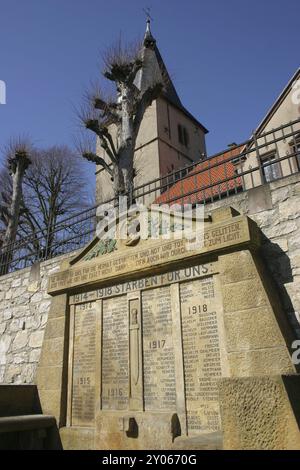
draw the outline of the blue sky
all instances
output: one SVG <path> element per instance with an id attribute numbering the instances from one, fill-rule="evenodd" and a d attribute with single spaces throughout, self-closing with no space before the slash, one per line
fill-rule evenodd
<path id="1" fill-rule="evenodd" d="M 125 39 L 132 40 L 143 34 L 145 26 L 144 7 L 150 6 L 153 18 L 152 31 L 183 103 L 210 131 L 207 137 L 208 154 L 212 154 L 226 147 L 229 142 L 245 140 L 257 125 L 295 71 L 299 66 L 300 25 L 300 0 L 212 0 L 208 1 L 184 0 L 155 0 L 149 1 L 125 0 L 0 0 L 0 79 L 7 83 L 7 105 L 0 105 L 0 147 L 12 136 L 22 134 L 30 135 L 37 145 L 72 144 L 77 130 L 77 120 L 73 107 L 80 104 L 81 96 L 91 81 L 100 75 L 101 52 L 121 34 Z"/>

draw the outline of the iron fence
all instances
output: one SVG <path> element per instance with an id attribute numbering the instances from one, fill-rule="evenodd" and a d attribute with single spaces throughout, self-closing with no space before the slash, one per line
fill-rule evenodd
<path id="1" fill-rule="evenodd" d="M 145 184 L 136 185 L 133 194 L 133 199 L 137 202 L 145 204 L 155 203 L 160 204 L 208 204 L 252 188 L 290 175 L 300 171 L 300 119 L 298 119 L 266 132 L 253 135 L 250 139 L 216 154 L 208 158 L 174 170 L 165 176 L 151 180 Z M 0 275 L 30 266 L 38 261 L 46 260 L 81 248 L 93 238 L 95 231 L 97 206 L 94 206 L 59 221 L 54 229 L 37 232 L 27 237 L 23 237 L 0 249 Z M 100 202 L 104 204 L 116 204 L 116 200 L 112 199 Z"/>

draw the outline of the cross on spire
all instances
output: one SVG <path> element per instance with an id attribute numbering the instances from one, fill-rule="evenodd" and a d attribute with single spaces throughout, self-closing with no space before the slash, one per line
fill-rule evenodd
<path id="1" fill-rule="evenodd" d="M 150 15 L 150 8 L 148 7 L 147 9 L 143 9 L 147 17 L 146 27 L 146 31 L 144 37 L 144 46 L 147 47 L 154 47 L 156 42 L 153 36 L 152 35 L 150 27 L 150 20 L 152 20 L 152 18 Z"/>
<path id="2" fill-rule="evenodd" d="M 147 18 L 147 23 L 151 24 L 150 23 L 150 20 L 154 21 L 150 14 L 151 10 L 151 8 L 149 7 L 145 7 L 147 8 L 143 8 L 143 10 Z"/>

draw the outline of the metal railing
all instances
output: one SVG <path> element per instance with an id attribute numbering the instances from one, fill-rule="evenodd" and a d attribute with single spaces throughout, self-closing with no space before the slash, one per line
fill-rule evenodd
<path id="1" fill-rule="evenodd" d="M 271 181 L 280 178 L 299 172 L 300 168 L 300 118 L 259 135 L 253 135 L 250 139 L 236 146 L 218 153 L 206 159 L 175 170 L 165 176 L 151 180 L 145 184 L 136 185 L 133 194 L 133 199 L 139 203 L 148 204 L 154 202 L 158 204 L 181 204 L 192 203 L 208 204 Z M 89 208 L 58 222 L 54 229 L 37 232 L 30 236 L 19 238 L 15 242 L 0 248 L 0 275 L 30 266 L 38 261 L 50 259 L 60 255 L 80 249 L 92 239 L 95 233 L 97 205 Z M 101 202 L 115 204 L 116 200 L 112 198 Z"/>

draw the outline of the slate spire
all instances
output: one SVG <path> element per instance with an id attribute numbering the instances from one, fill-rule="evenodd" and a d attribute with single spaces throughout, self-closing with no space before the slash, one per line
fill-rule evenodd
<path id="1" fill-rule="evenodd" d="M 149 48 L 149 47 L 154 48 L 156 43 L 156 41 L 151 32 L 150 25 L 150 20 L 148 17 L 146 24 L 146 29 L 144 37 L 144 42 L 143 40 L 144 47 Z"/>
<path id="2" fill-rule="evenodd" d="M 182 107 L 182 104 L 178 96 L 159 51 L 156 42 L 156 40 L 152 34 L 150 26 L 150 20 L 148 17 L 146 25 L 146 29 L 143 41 L 143 45 L 141 53 L 143 60 L 143 66 L 136 76 L 135 83 L 139 90 L 144 91 L 150 86 L 155 83 L 163 77 L 164 85 L 163 95 L 173 104 L 178 107 Z"/>
<path id="3" fill-rule="evenodd" d="M 150 24 L 150 20 L 148 17 L 146 25 L 146 29 L 142 45 L 141 55 L 143 62 L 143 66 L 137 73 L 134 83 L 139 90 L 143 92 L 150 86 L 150 87 L 163 77 L 164 86 L 162 94 L 165 99 L 180 110 L 197 124 L 202 127 L 205 133 L 209 131 L 184 107 L 177 93 L 174 85 L 170 77 L 166 67 L 158 49 L 156 40 L 151 31 Z"/>

